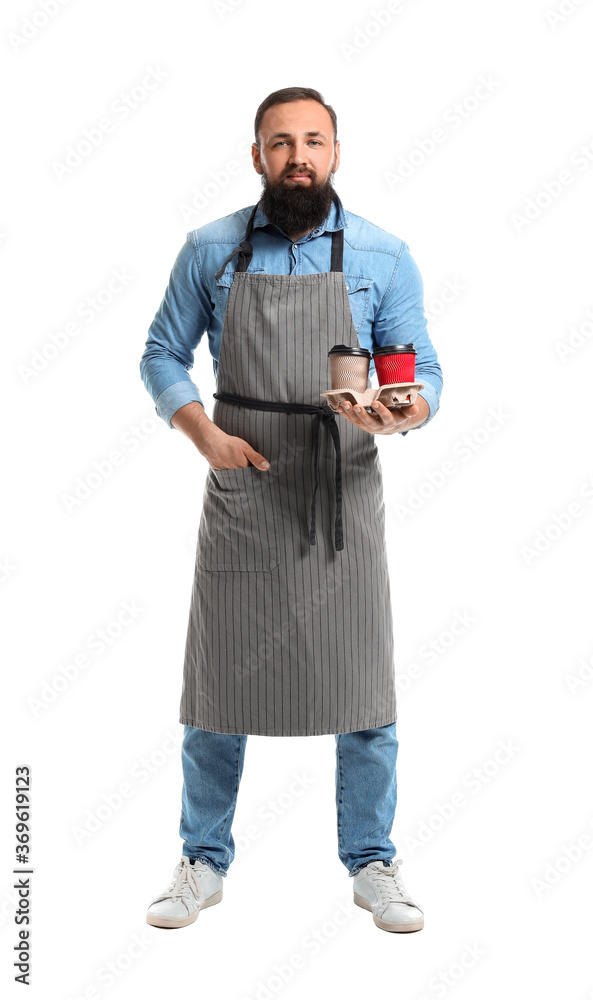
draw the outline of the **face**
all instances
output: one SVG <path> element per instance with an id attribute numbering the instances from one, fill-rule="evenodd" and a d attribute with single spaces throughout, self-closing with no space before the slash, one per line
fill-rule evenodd
<path id="1" fill-rule="evenodd" d="M 315 100 L 303 100 L 276 105 L 265 111 L 260 131 L 260 149 L 253 143 L 252 150 L 254 168 L 262 177 L 262 190 L 261 206 L 269 219 L 290 235 L 309 231 L 325 219 L 332 202 L 332 177 L 338 168 L 340 159 L 339 142 L 334 145 L 332 121 L 326 109 Z"/>
<path id="2" fill-rule="evenodd" d="M 254 167 L 257 172 L 264 175 L 270 183 L 282 182 L 291 187 L 297 185 L 308 187 L 315 182 L 325 182 L 339 167 L 339 140 L 334 147 L 332 121 L 324 107 L 316 101 L 302 100 L 273 106 L 264 113 L 260 133 L 261 152 L 254 143 L 252 149 Z"/>

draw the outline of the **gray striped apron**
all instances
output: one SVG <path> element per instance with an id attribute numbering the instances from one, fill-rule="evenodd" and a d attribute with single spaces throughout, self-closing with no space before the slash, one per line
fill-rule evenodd
<path id="1" fill-rule="evenodd" d="M 212 421 L 227 433 L 244 439 L 271 462 L 268 471 L 248 467 L 208 471 L 204 489 L 184 660 L 180 723 L 213 732 L 275 736 L 307 736 L 350 732 L 389 725 L 397 719 L 390 590 L 385 540 L 382 474 L 375 437 L 333 412 L 320 394 L 330 386 L 328 350 L 337 343 L 359 346 L 342 268 L 343 229 L 332 233 L 331 271 L 313 274 L 279 275 L 246 271 L 254 250 L 249 240 L 257 204 L 249 219 L 245 237 L 221 267 L 220 275 L 235 253 L 239 253 L 224 319 Z"/>

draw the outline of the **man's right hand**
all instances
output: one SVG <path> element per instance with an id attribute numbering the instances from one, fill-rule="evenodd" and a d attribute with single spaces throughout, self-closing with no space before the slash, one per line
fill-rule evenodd
<path id="1" fill-rule="evenodd" d="M 214 470 L 221 470 L 246 467 L 251 464 L 260 470 L 269 468 L 269 464 L 265 457 L 253 449 L 249 443 L 240 437 L 228 434 L 211 421 L 201 404 L 195 400 L 179 408 L 172 416 L 171 423 L 189 437 Z"/>
<path id="2" fill-rule="evenodd" d="M 213 469 L 218 470 L 247 467 L 251 464 L 260 469 L 269 469 L 269 464 L 263 455 L 258 453 L 243 439 L 237 436 L 229 435 L 213 425 L 219 433 L 211 440 L 209 450 L 202 452 Z"/>

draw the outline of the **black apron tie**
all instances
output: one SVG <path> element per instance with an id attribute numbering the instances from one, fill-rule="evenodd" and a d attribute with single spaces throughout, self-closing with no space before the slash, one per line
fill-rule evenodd
<path id="1" fill-rule="evenodd" d="M 251 258 L 253 251 L 251 243 L 244 239 L 239 244 L 226 259 L 219 270 L 215 275 L 215 279 L 218 280 L 222 275 L 227 265 L 236 253 L 239 253 L 239 265 L 247 260 L 247 264 Z M 238 266 L 238 270 L 243 270 L 243 267 Z"/>
<path id="2" fill-rule="evenodd" d="M 331 435 L 336 454 L 335 488 L 336 498 L 335 531 L 335 544 L 336 550 L 344 549 L 342 514 L 342 473 L 340 436 L 335 413 L 326 402 L 320 404 L 290 403 L 261 400 L 226 392 L 214 392 L 214 398 L 225 402 L 239 404 L 250 408 L 287 413 L 309 413 L 317 416 L 313 433 L 314 447 L 315 481 L 311 505 L 311 520 L 309 534 L 310 544 L 316 544 L 316 498 L 319 481 L 318 459 L 319 449 L 319 430 L 321 422 L 325 423 Z"/>

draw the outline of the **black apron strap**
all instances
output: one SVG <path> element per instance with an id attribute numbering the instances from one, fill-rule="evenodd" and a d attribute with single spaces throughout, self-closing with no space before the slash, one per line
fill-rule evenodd
<path id="1" fill-rule="evenodd" d="M 238 263 L 236 269 L 242 271 L 246 271 L 253 254 L 253 248 L 249 240 L 253 226 L 254 219 L 259 202 L 254 207 L 249 218 L 244 238 L 226 259 L 219 270 L 214 276 L 217 281 L 222 275 L 227 265 L 235 254 L 239 253 Z"/>
<path id="2" fill-rule="evenodd" d="M 215 275 L 216 281 L 221 277 L 227 265 L 237 252 L 239 255 L 236 270 L 242 272 L 246 272 L 253 255 L 253 247 L 249 240 L 253 227 L 253 223 L 259 201 L 254 207 L 250 215 L 243 240 L 233 250 L 225 260 L 220 269 Z M 330 271 L 343 271 L 343 230 L 337 230 L 332 233 L 331 264 Z M 332 191 L 332 201 L 337 204 L 337 196 L 335 191 Z"/>
<path id="3" fill-rule="evenodd" d="M 331 266 L 331 272 L 343 272 L 343 230 L 337 230 L 332 233 Z"/>

